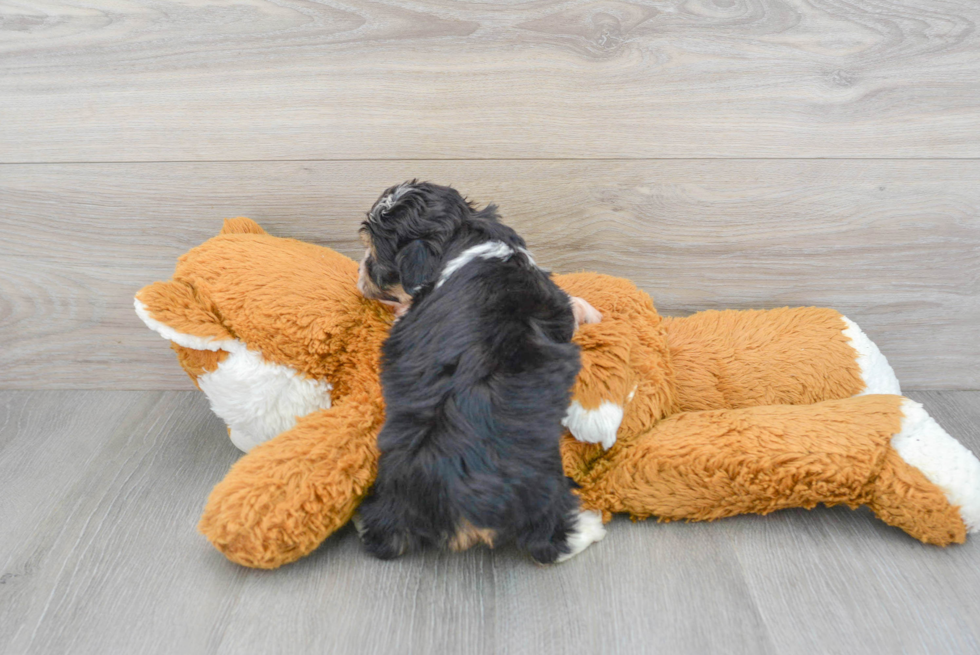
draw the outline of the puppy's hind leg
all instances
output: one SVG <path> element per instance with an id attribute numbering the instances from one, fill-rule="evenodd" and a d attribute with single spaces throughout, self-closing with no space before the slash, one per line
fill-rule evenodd
<path id="1" fill-rule="evenodd" d="M 359 513 L 354 519 L 355 527 L 366 550 L 376 558 L 386 560 L 398 558 L 415 547 L 415 540 L 404 519 L 405 514 L 399 499 L 385 496 L 371 495 L 360 505 Z"/>
<path id="2" fill-rule="evenodd" d="M 588 546 L 603 539 L 606 534 L 602 521 L 602 516 L 599 512 L 584 510 L 579 510 L 573 519 L 572 530 L 566 534 L 566 541 L 567 551 L 558 557 L 556 561 L 561 562 L 565 561 L 584 551 Z"/>
<path id="3" fill-rule="evenodd" d="M 555 508 L 555 513 L 532 528 L 531 532 L 519 539 L 536 562 L 543 564 L 562 562 L 580 553 L 590 545 L 603 539 L 605 534 L 600 513 L 580 510 L 578 498 L 568 490 Z"/>

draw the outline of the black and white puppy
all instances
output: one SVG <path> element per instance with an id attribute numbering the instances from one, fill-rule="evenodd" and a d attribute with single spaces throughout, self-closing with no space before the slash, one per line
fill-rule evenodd
<path id="1" fill-rule="evenodd" d="M 578 347 L 571 343 L 578 313 L 584 323 L 602 319 L 585 301 L 573 301 L 533 261 L 521 236 L 499 221 L 493 205 L 477 212 L 455 189 L 412 181 L 386 190 L 374 205 L 360 231 L 367 247 L 358 286 L 364 295 L 396 306 L 401 314 L 383 347 L 381 375 L 387 418 L 378 438 L 380 457 L 377 480 L 361 508 L 357 527 L 369 552 L 382 559 L 394 558 L 426 543 L 461 551 L 481 542 L 491 546 L 513 541 L 541 564 L 568 559 L 605 535 L 599 514 L 581 511 L 571 480 L 564 476 L 559 448 L 562 425 L 580 363 Z"/>

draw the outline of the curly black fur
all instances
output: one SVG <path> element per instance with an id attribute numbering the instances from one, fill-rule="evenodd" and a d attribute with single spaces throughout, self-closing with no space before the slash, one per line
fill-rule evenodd
<path id="1" fill-rule="evenodd" d="M 567 539 L 574 528 L 579 505 L 570 481 L 563 473 L 559 449 L 562 422 L 580 364 L 578 348 L 570 342 L 575 327 L 568 296 L 527 256 L 522 238 L 498 220 L 494 206 L 477 211 L 452 188 L 413 182 L 387 190 L 372 209 L 362 229 L 368 233 L 374 254 L 368 258 L 367 273 L 382 291 L 400 283 L 412 297 L 412 306 L 393 328 L 382 350 L 382 377 L 387 419 L 377 441 L 381 453 L 377 480 L 360 510 L 362 539 L 372 555 L 391 559 L 422 544 L 449 545 L 463 525 L 493 534 L 494 545 L 513 539 L 539 562 L 551 562 L 569 551 Z M 475 258 L 438 284 L 444 266 L 471 246 L 497 240 L 514 250 L 508 258 Z"/>

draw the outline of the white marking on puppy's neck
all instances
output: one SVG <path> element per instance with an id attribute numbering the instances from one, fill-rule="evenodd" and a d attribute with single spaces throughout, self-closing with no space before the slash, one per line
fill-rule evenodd
<path id="1" fill-rule="evenodd" d="M 453 259 L 444 267 L 434 288 L 439 288 L 454 273 L 475 259 L 497 259 L 506 260 L 514 254 L 514 250 L 506 244 L 500 241 L 488 241 L 468 248 Z"/>

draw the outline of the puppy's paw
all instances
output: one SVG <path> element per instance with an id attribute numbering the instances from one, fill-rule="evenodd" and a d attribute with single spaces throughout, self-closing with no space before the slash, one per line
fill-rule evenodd
<path id="1" fill-rule="evenodd" d="M 584 299 L 580 297 L 570 297 L 570 302 L 573 314 L 575 320 L 576 328 L 583 324 L 591 324 L 601 322 L 603 315 Z"/>
<path id="2" fill-rule="evenodd" d="M 411 538 L 407 530 L 395 524 L 387 517 L 377 509 L 379 505 L 376 497 L 371 497 L 361 506 L 361 510 L 352 516 L 352 522 L 364 547 L 370 554 L 379 559 L 385 560 L 397 558 L 410 550 Z"/>
<path id="3" fill-rule="evenodd" d="M 386 532 L 366 526 L 362 522 L 354 523 L 364 547 L 373 556 L 382 560 L 388 560 L 400 557 L 409 550 L 409 538 L 407 534 L 396 532 Z"/>
<path id="4" fill-rule="evenodd" d="M 557 558 L 558 563 L 565 561 L 584 551 L 588 546 L 602 540 L 607 534 L 602 522 L 602 516 L 599 512 L 591 511 L 581 511 L 578 515 L 572 531 L 568 535 L 566 543 L 569 550 Z"/>

